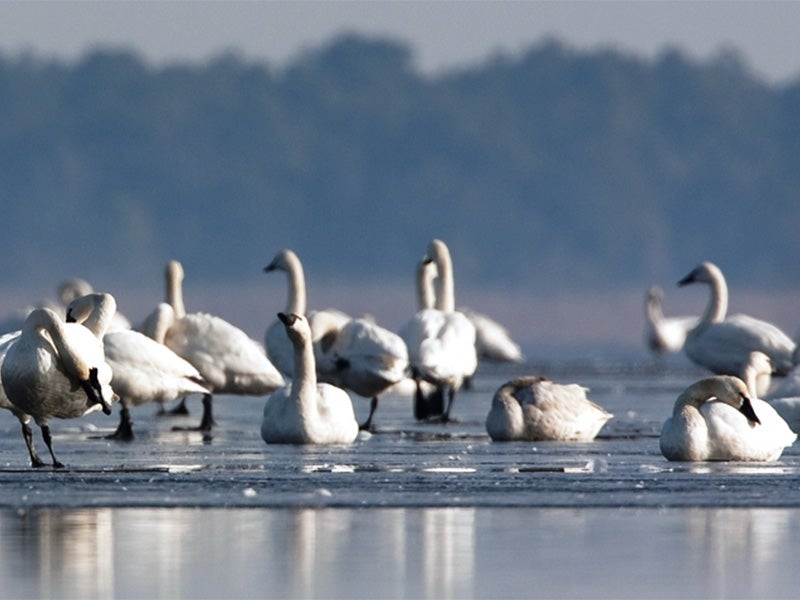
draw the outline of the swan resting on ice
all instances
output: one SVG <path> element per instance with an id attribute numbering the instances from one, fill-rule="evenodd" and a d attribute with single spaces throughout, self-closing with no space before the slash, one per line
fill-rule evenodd
<path id="1" fill-rule="evenodd" d="M 502 385 L 495 394 L 485 424 L 487 432 L 493 441 L 513 441 L 517 440 L 538 441 L 570 441 L 587 442 L 593 440 L 606 422 L 614 416 L 586 397 L 587 389 L 577 384 L 558 384 L 545 377 L 537 376 L 527 376 L 512 380 Z"/>

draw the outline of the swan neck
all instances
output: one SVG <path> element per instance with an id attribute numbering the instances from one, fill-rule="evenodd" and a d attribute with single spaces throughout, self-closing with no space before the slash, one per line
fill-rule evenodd
<path id="1" fill-rule="evenodd" d="M 655 324 L 661 323 L 664 319 L 663 312 L 660 302 L 654 298 L 648 298 L 648 299 L 645 305 L 645 313 L 650 323 Z"/>
<path id="2" fill-rule="evenodd" d="M 312 342 L 308 339 L 299 344 L 294 345 L 294 373 L 291 398 L 300 408 L 300 412 L 303 417 L 309 417 L 316 408 L 316 397 L 317 379 Z"/>
<path id="3" fill-rule="evenodd" d="M 421 262 L 418 268 L 417 279 L 417 297 L 419 310 L 423 310 L 430 309 L 435 307 L 435 301 L 434 278 L 432 265 Z"/>
<path id="4" fill-rule="evenodd" d="M 436 308 L 443 312 L 453 312 L 455 308 L 454 281 L 452 262 L 449 252 L 444 251 L 438 253 L 435 259 L 438 271 L 438 286 L 436 300 Z"/>
<path id="5" fill-rule="evenodd" d="M 167 332 L 174 322 L 174 311 L 170 305 L 166 304 L 161 304 L 156 310 L 156 316 L 151 333 L 151 336 L 153 340 L 163 345 L 164 344 Z"/>
<path id="6" fill-rule="evenodd" d="M 92 332 L 96 337 L 101 338 L 104 336 L 111 322 L 116 311 L 116 301 L 108 294 L 103 294 L 95 297 L 93 309 L 82 324 Z"/>
<path id="7" fill-rule="evenodd" d="M 25 329 L 39 335 L 40 330 L 46 332 L 49 339 L 58 354 L 59 360 L 66 372 L 81 380 L 89 380 L 89 367 L 80 359 L 66 339 L 64 324 L 55 314 L 48 314 L 45 309 L 37 312 L 35 317 L 26 321 Z"/>
<path id="8" fill-rule="evenodd" d="M 186 314 L 182 291 L 182 281 L 180 277 L 175 271 L 175 269 L 167 269 L 166 276 L 166 301 L 172 308 L 177 319 L 183 318 Z"/>
<path id="9" fill-rule="evenodd" d="M 711 291 L 709 301 L 701 319 L 704 324 L 717 323 L 723 321 L 727 313 L 728 303 L 728 290 L 724 277 L 720 274 L 715 274 L 711 279 L 709 284 Z"/>
<path id="10" fill-rule="evenodd" d="M 294 255 L 288 255 L 287 260 L 288 292 L 286 308 L 284 312 L 288 314 L 295 314 L 302 315 L 306 314 L 306 307 L 307 303 L 306 296 L 306 286 L 303 267 L 299 259 Z"/>

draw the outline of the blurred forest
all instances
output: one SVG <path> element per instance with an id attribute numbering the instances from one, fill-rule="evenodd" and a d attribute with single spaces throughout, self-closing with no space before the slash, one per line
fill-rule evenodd
<path id="1" fill-rule="evenodd" d="M 733 282 L 794 289 L 800 284 L 797 233 L 800 222 L 800 81 L 784 87 L 771 86 L 754 77 L 734 51 L 700 64 L 673 50 L 649 61 L 614 51 L 579 52 L 555 40 L 544 41 L 517 56 L 497 56 L 464 69 L 427 77 L 414 69 L 412 49 L 398 41 L 349 35 L 309 51 L 281 70 L 230 53 L 203 64 L 176 64 L 155 69 L 130 51 L 98 49 L 71 65 L 30 55 L 0 57 L 0 196 L 2 203 L 2 278 L 5 286 L 81 273 L 117 282 L 157 281 L 167 258 L 180 258 L 195 281 L 236 280 L 257 273 L 282 246 L 296 248 L 312 273 L 342 281 L 408 280 L 429 239 L 440 236 L 451 246 L 460 283 L 536 292 L 545 287 L 603 289 L 677 280 L 702 259 L 718 261 Z"/>

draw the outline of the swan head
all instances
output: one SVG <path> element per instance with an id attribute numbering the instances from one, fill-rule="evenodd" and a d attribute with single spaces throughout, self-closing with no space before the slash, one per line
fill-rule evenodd
<path id="1" fill-rule="evenodd" d="M 271 262 L 264 268 L 264 272 L 271 272 L 277 270 L 282 270 L 288 272 L 293 264 L 300 262 L 297 256 L 291 249 L 284 249 L 277 253 Z"/>
<path id="2" fill-rule="evenodd" d="M 751 423 L 760 424 L 761 422 L 755 412 L 747 386 L 739 377 L 722 375 L 707 378 L 693 385 L 688 389 L 699 392 L 696 398 L 702 403 L 713 398 L 730 405 L 744 415 Z"/>
<path id="3" fill-rule="evenodd" d="M 165 270 L 165 274 L 168 281 L 176 281 L 181 282 L 184 278 L 184 271 L 182 265 L 179 261 L 175 260 L 169 260 Z"/>
<path id="4" fill-rule="evenodd" d="M 429 244 L 426 254 L 426 258 L 441 264 L 443 258 L 448 256 L 448 260 L 450 255 L 448 246 L 441 240 L 437 239 L 433 239 Z"/>
<path id="5" fill-rule="evenodd" d="M 82 323 L 88 319 L 96 309 L 100 308 L 108 315 L 113 315 L 116 310 L 116 301 L 112 295 L 107 293 L 90 293 L 72 300 L 68 305 L 66 313 L 66 322 L 78 323 Z"/>
<path id="6" fill-rule="evenodd" d="M 713 263 L 706 261 L 701 263 L 696 267 L 687 275 L 679 281 L 677 285 L 680 287 L 694 283 L 706 283 L 710 284 L 723 278 L 722 271 Z"/>
<path id="7" fill-rule="evenodd" d="M 81 278 L 71 278 L 61 283 L 57 288 L 57 294 L 65 306 L 68 305 L 74 300 L 93 292 L 93 287 L 85 280 Z"/>
<path id="8" fill-rule="evenodd" d="M 295 344 L 301 344 L 311 339 L 311 330 L 308 321 L 305 316 L 294 313 L 285 313 L 281 312 L 277 314 L 278 319 L 284 324 L 289 339 Z"/>

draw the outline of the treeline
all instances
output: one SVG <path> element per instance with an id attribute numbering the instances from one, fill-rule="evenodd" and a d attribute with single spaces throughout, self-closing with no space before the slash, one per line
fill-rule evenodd
<path id="1" fill-rule="evenodd" d="M 305 54 L 282 70 L 229 53 L 205 64 L 176 64 L 156 69 L 129 51 L 97 50 L 72 65 L 28 56 L 0 57 L 0 193 L 2 199 L 3 279 L 6 285 L 79 273 L 133 281 L 159 273 L 167 257 L 180 258 L 196 279 L 235 279 L 262 267 L 281 246 L 296 248 L 311 271 L 348 280 L 407 277 L 431 237 L 445 238 L 454 253 L 459 280 L 534 290 L 545 286 L 609 286 L 678 278 L 703 258 L 717 261 L 731 278 L 759 285 L 798 285 L 797 232 L 800 221 L 800 82 L 778 88 L 756 79 L 734 53 L 700 64 L 671 51 L 650 62 L 612 51 L 584 53 L 550 39 L 515 57 L 498 56 L 485 63 L 433 77 L 415 71 L 411 49 L 397 41 L 346 36 Z"/>

